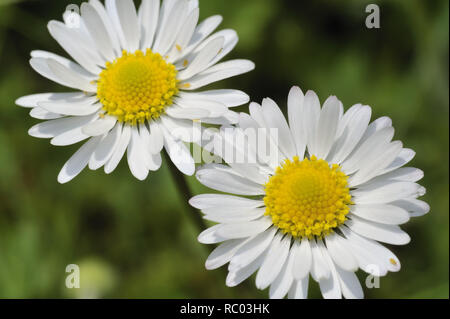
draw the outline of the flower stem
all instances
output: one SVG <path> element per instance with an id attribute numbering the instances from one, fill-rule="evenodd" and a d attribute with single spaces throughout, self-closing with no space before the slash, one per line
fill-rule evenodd
<path id="1" fill-rule="evenodd" d="M 170 158 L 166 152 L 164 152 L 166 160 L 168 164 L 171 175 L 176 184 L 179 191 L 183 195 L 184 204 L 189 211 L 189 216 L 193 221 L 195 225 L 199 228 L 200 232 L 206 229 L 207 227 L 200 213 L 193 206 L 189 205 L 189 201 L 193 196 L 190 190 L 189 186 L 183 173 L 181 173 L 178 169 L 172 162 Z"/>

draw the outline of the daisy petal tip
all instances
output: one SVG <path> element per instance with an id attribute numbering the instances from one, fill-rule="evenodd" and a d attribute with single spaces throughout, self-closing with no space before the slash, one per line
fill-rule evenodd
<path id="1" fill-rule="evenodd" d="M 98 171 L 96 170 L 101 169 L 99 168 L 102 167 L 97 164 L 93 164 L 89 163 L 88 168 L 92 171 Z"/>
<path id="2" fill-rule="evenodd" d="M 197 241 L 202 244 L 209 244 L 205 238 L 203 234 L 201 234 L 197 237 Z"/>
<path id="3" fill-rule="evenodd" d="M 68 176 L 65 171 L 65 168 L 63 168 L 59 174 L 57 178 L 58 183 L 62 185 L 69 183 L 75 177 Z"/>
<path id="4" fill-rule="evenodd" d="M 28 131 L 28 135 L 35 138 L 39 138 L 41 137 L 37 130 L 36 126 L 31 127 Z"/>
<path id="5" fill-rule="evenodd" d="M 229 275 L 226 279 L 226 282 L 225 283 L 227 287 L 232 288 L 236 287 L 237 286 L 230 277 Z"/>
<path id="6" fill-rule="evenodd" d="M 428 203 L 424 202 L 424 213 L 425 215 L 429 213 L 431 209 L 430 205 Z"/>
<path id="7" fill-rule="evenodd" d="M 114 169 L 110 168 L 108 165 L 105 165 L 104 170 L 105 174 L 109 175 L 113 173 Z"/>
<path id="8" fill-rule="evenodd" d="M 21 98 L 16 99 L 14 103 L 15 103 L 15 105 L 22 107 L 27 107 L 27 103 L 26 105 L 24 97 L 19 97 Z"/>
<path id="9" fill-rule="evenodd" d="M 191 177 L 192 175 L 193 177 L 196 172 L 195 167 L 188 167 L 190 168 L 183 169 L 182 172 L 183 173 L 187 176 Z"/>
<path id="10" fill-rule="evenodd" d="M 199 204 L 198 199 L 199 201 L 199 196 L 194 196 L 196 197 L 193 197 L 188 201 L 189 205 L 195 208 L 199 209 Z"/>
<path id="11" fill-rule="evenodd" d="M 290 89 L 289 96 L 299 95 L 303 96 L 303 92 L 299 86 L 294 86 Z"/>

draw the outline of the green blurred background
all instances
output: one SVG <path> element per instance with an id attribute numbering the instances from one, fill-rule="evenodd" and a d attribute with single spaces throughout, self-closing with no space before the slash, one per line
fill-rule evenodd
<path id="1" fill-rule="evenodd" d="M 60 19 L 66 5 L 80 1 L 36 1 L 0 0 L 0 298 L 95 297 L 138 298 L 266 298 L 268 293 L 257 291 L 252 282 L 233 289 L 225 287 L 225 270 L 205 271 L 204 264 L 209 248 L 196 242 L 199 231 L 190 217 L 183 198 L 177 191 L 166 164 L 143 183 L 132 178 L 124 160 L 112 176 L 86 170 L 68 185 L 58 185 L 56 179 L 59 169 L 78 147 L 55 148 L 46 141 L 29 137 L 26 130 L 39 121 L 30 118 L 25 110 L 14 105 L 15 99 L 26 94 L 65 90 L 33 72 L 28 63 L 30 50 L 42 49 L 64 54 L 45 29 L 49 19 Z M 376 117 L 387 115 L 393 119 L 397 138 L 418 152 L 412 164 L 426 171 L 423 185 L 429 190 L 425 198 L 432 208 L 430 215 L 413 220 L 404 227 L 413 236 L 409 246 L 392 248 L 402 261 L 403 270 L 381 279 L 381 289 L 366 290 L 366 296 L 372 298 L 448 298 L 449 228 L 448 138 L 449 134 L 448 49 L 449 1 L 359 1 L 215 0 L 200 0 L 202 19 L 214 14 L 224 15 L 223 27 L 238 30 L 240 42 L 229 58 L 251 58 L 258 66 L 252 73 L 220 83 L 220 87 L 239 88 L 249 93 L 256 102 L 269 95 L 285 107 L 288 91 L 292 85 L 315 90 L 322 100 L 333 94 L 338 96 L 347 108 L 359 102 L 372 105 Z M 66 264 L 80 264 L 82 290 L 65 289 Z M 381 6 L 381 30 L 367 29 L 365 8 L 372 2 Z M 195 194 L 205 191 L 193 178 L 188 181 Z M 310 297 L 320 297 L 315 283 Z"/>

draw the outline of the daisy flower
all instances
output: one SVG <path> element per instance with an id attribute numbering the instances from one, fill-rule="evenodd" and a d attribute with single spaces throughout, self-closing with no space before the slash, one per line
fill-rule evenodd
<path id="1" fill-rule="evenodd" d="M 238 36 L 234 30 L 225 30 L 212 34 L 222 20 L 221 16 L 213 16 L 198 24 L 199 16 L 198 0 L 143 0 L 137 12 L 133 0 L 106 0 L 105 6 L 97 0 L 92 0 L 81 5 L 80 14 L 68 11 L 64 16 L 64 22 L 52 21 L 47 26 L 52 36 L 73 60 L 43 51 L 32 51 L 30 63 L 33 69 L 41 75 L 59 84 L 77 91 L 65 93 L 46 93 L 22 97 L 15 102 L 20 106 L 32 108 L 30 116 L 46 121 L 31 128 L 28 133 L 34 137 L 51 139 L 51 143 L 56 146 L 72 145 L 83 141 L 87 141 L 65 164 L 58 177 L 59 183 L 66 183 L 75 178 L 86 166 L 95 171 L 103 166 L 106 174 L 113 172 L 125 154 L 132 174 L 139 180 L 145 180 L 150 171 L 157 171 L 161 165 L 161 152 L 164 147 L 171 159 L 181 172 L 191 176 L 195 171 L 195 163 L 185 143 L 197 142 L 201 126 L 192 124 L 199 121 L 212 124 L 228 124 L 237 122 L 239 115 L 228 108 L 248 103 L 249 99 L 245 93 L 235 90 L 213 90 L 198 92 L 196 90 L 214 82 L 248 72 L 254 68 L 254 64 L 247 60 L 235 60 L 219 63 L 237 44 Z"/>
<path id="2" fill-rule="evenodd" d="M 215 269 L 229 263 L 226 284 L 231 287 L 237 286 L 257 271 L 256 286 L 262 290 L 270 287 L 270 298 L 307 298 L 310 275 L 318 283 L 324 298 L 363 298 L 363 290 L 355 272 L 359 269 L 375 276 L 384 276 L 389 272 L 400 271 L 400 261 L 392 252 L 381 244 L 406 245 L 411 239 L 399 226 L 411 218 L 427 214 L 430 206 L 416 198 L 425 194 L 425 189 L 416 183 L 424 176 L 421 170 L 404 166 L 412 160 L 416 153 L 404 147 L 400 141 L 393 141 L 394 129 L 389 118 L 383 117 L 370 124 L 371 108 L 360 104 L 353 106 L 345 113 L 341 102 L 334 96 L 328 98 L 322 107 L 316 94 L 310 90 L 305 96 L 297 86 L 290 91 L 288 102 L 289 124 L 274 100 L 265 99 L 261 105 L 254 103 L 250 104 L 250 115 L 241 114 L 238 128 L 229 133 L 221 132 L 220 137 L 222 144 L 234 147 L 235 153 L 244 153 L 257 160 L 240 163 L 223 157 L 229 165 L 211 164 L 199 169 L 197 179 L 207 187 L 230 194 L 206 194 L 192 198 L 190 204 L 204 213 L 207 220 L 219 223 L 200 234 L 199 241 L 205 244 L 219 244 L 206 261 L 206 269 Z M 264 144 L 273 144 L 276 151 L 267 155 L 249 138 L 251 130 L 275 128 L 263 136 Z M 246 147 L 240 147 L 235 141 L 237 136 L 247 136 Z M 224 155 L 215 147 L 216 154 Z"/>

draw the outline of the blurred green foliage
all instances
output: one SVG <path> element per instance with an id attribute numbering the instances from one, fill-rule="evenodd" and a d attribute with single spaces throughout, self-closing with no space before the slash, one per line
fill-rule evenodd
<path id="1" fill-rule="evenodd" d="M 41 1 L 0 0 L 0 298 L 84 297 L 89 296 L 127 298 L 266 298 L 267 292 L 258 292 L 251 283 L 232 289 L 225 287 L 225 269 L 209 272 L 203 266 L 209 250 L 195 241 L 198 233 L 181 196 L 177 192 L 166 165 L 142 184 L 133 179 L 124 161 L 113 175 L 86 171 L 68 185 L 58 185 L 56 179 L 59 169 L 78 147 L 55 148 L 46 141 L 29 137 L 26 130 L 37 122 L 29 117 L 26 110 L 14 105 L 15 99 L 26 94 L 64 90 L 32 71 L 28 64 L 29 52 L 34 49 L 42 49 L 64 54 L 46 30 L 47 21 L 59 18 L 68 4 L 81 1 Z M 409 246 L 392 248 L 402 261 L 403 270 L 381 279 L 381 289 L 365 290 L 368 298 L 448 298 L 449 228 L 448 138 L 449 134 L 448 31 L 449 1 L 440 1 L 358 1 L 233 0 L 221 1 L 200 0 L 201 16 L 224 15 L 223 27 L 238 30 L 240 41 L 231 58 L 250 58 L 258 65 L 254 72 L 220 83 L 220 87 L 239 88 L 249 93 L 256 102 L 269 95 L 285 107 L 288 91 L 292 85 L 315 90 L 323 101 L 328 95 L 337 95 L 347 108 L 356 103 L 370 104 L 374 110 L 374 118 L 386 115 L 393 119 L 397 138 L 418 152 L 412 164 L 426 171 L 423 185 L 429 190 L 425 200 L 433 207 L 429 215 L 413 220 L 404 227 L 413 237 Z M 86 290 L 70 291 L 65 288 L 66 265 L 74 263 L 81 266 L 82 283 L 88 282 Z M 370 30 L 365 27 L 365 6 L 372 2 L 381 6 L 381 30 Z M 195 193 L 206 191 L 191 177 L 189 182 Z M 311 296 L 320 297 L 314 283 Z"/>

